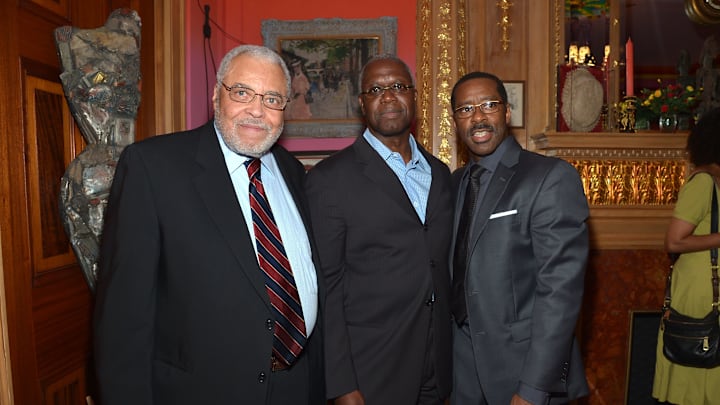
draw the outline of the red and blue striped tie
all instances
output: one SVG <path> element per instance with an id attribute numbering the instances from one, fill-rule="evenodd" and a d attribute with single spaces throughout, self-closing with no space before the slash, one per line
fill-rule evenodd
<path id="1" fill-rule="evenodd" d="M 269 296 L 275 318 L 273 353 L 277 359 L 291 365 L 299 355 L 307 340 L 305 323 L 297 289 L 288 258 L 263 187 L 260 175 L 261 161 L 256 158 L 245 161 L 250 181 L 249 189 L 251 210 L 259 264 L 265 275 L 266 290 Z"/>

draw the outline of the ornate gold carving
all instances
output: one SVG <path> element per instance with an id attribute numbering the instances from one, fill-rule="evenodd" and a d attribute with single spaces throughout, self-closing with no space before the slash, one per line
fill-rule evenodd
<path id="1" fill-rule="evenodd" d="M 501 38 L 501 42 L 503 51 L 507 51 L 509 47 L 511 41 L 510 36 L 510 28 L 512 24 L 510 20 L 510 9 L 514 4 L 507 0 L 499 0 L 496 4 L 501 10 L 501 15 L 500 22 L 497 24 L 500 25 L 502 31 Z"/>
<path id="2" fill-rule="evenodd" d="M 677 194 L 685 178 L 686 163 L 681 160 L 568 160 L 579 172 L 589 204 L 594 205 L 671 205 L 675 203 Z"/>
<path id="3" fill-rule="evenodd" d="M 456 56 L 458 61 L 457 70 L 458 78 L 461 77 L 465 74 L 466 60 L 466 34 L 467 30 L 466 23 L 466 1 L 457 1 L 457 20 L 456 22 L 457 30 L 456 34 L 457 52 Z"/>
<path id="4" fill-rule="evenodd" d="M 466 1 L 457 1 L 458 12 L 457 15 L 457 46 L 458 51 L 456 57 L 458 61 L 457 68 L 457 77 L 458 79 L 466 74 L 466 34 L 467 30 L 466 21 Z M 463 145 L 462 141 L 458 140 L 455 136 L 453 124 L 449 123 L 450 130 L 453 134 L 455 141 L 455 147 L 454 151 L 447 140 L 449 153 L 454 154 L 456 167 L 460 167 L 466 164 L 467 158 L 467 150 Z M 447 109 L 450 110 L 450 104 L 449 100 L 452 89 L 452 87 L 448 89 L 448 98 Z"/>
<path id="5" fill-rule="evenodd" d="M 431 73 L 432 69 L 431 62 L 431 58 L 432 52 L 430 39 L 431 25 L 431 0 L 418 0 L 417 15 L 418 13 L 418 21 L 417 30 L 419 39 L 418 52 L 419 59 L 417 63 L 417 69 L 419 89 L 418 108 L 417 114 L 418 140 L 425 149 L 432 152 L 432 143 L 431 139 L 432 125 L 430 117 L 430 101 L 432 92 Z"/>
<path id="6" fill-rule="evenodd" d="M 417 59 L 418 89 L 417 130 L 418 141 L 427 149 L 431 150 L 442 161 L 452 167 L 455 159 L 457 145 L 453 142 L 455 138 L 450 110 L 450 99 L 452 86 L 459 75 L 465 74 L 466 52 L 466 6 L 464 0 L 418 0 L 418 15 L 417 34 L 418 42 Z"/>
<path id="7" fill-rule="evenodd" d="M 684 149 L 630 149 L 620 148 L 614 149 L 610 148 L 558 148 L 553 151 L 554 156 L 565 158 L 598 159 L 653 159 L 658 160 L 662 159 L 669 160 L 685 160 L 687 155 Z"/>
<path id="8" fill-rule="evenodd" d="M 450 51 L 453 46 L 452 34 L 453 30 L 452 0 L 441 3 L 439 9 L 439 24 L 437 48 L 439 50 L 436 83 L 437 94 L 436 98 L 439 108 L 439 115 L 438 120 L 439 125 L 438 136 L 440 143 L 437 157 L 448 165 L 452 160 L 452 156 L 453 148 L 448 139 L 452 136 L 452 128 L 451 117 L 449 111 L 450 101 L 451 83 L 454 79 L 451 61 L 452 55 Z"/>
<path id="9" fill-rule="evenodd" d="M 553 67 L 551 69 L 551 82 L 552 84 L 551 99 L 554 106 L 552 110 L 553 114 L 553 123 L 557 118 L 559 104 L 557 96 L 558 92 L 558 79 L 556 69 L 561 63 L 561 58 L 564 58 L 564 44 L 561 45 L 561 40 L 564 41 L 561 37 L 565 32 L 560 30 L 565 28 L 561 24 L 564 20 L 565 0 L 555 0 L 554 3 L 554 22 L 553 20 L 554 33 L 553 37 L 554 43 L 552 44 L 554 63 Z"/>

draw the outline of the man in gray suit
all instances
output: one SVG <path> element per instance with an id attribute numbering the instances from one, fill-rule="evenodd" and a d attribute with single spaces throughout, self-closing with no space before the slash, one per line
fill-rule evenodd
<path id="1" fill-rule="evenodd" d="M 449 306 L 449 271 L 447 265 L 452 226 L 452 206 L 449 168 L 414 141 L 410 130 L 415 114 L 415 92 L 411 74 L 406 64 L 396 57 L 380 56 L 368 61 L 360 74 L 361 92 L 358 100 L 368 128 L 352 145 L 323 161 L 309 171 L 307 183 L 313 230 L 316 238 L 322 271 L 328 286 L 327 305 L 324 313 L 327 384 L 328 396 L 337 404 L 408 405 L 412 404 L 439 405 L 448 397 L 451 383 L 451 324 Z"/>
<path id="2" fill-rule="evenodd" d="M 507 127 L 511 115 L 503 82 L 490 73 L 472 72 L 461 78 L 453 88 L 451 103 L 457 136 L 467 145 L 471 161 L 452 175 L 456 199 L 455 232 L 452 263 L 453 315 L 455 319 L 453 404 L 532 405 L 566 403 L 588 392 L 578 345 L 574 333 L 583 294 L 584 274 L 588 254 L 587 203 L 577 171 L 565 161 L 525 151 L 510 134 Z"/>

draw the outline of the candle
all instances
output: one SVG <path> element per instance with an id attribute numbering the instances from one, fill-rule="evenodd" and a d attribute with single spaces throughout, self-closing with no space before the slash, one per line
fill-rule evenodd
<path id="1" fill-rule="evenodd" d="M 586 45 L 579 47 L 578 56 L 578 63 L 580 64 L 584 64 L 588 61 L 585 61 L 590 53 L 590 47 Z"/>
<path id="2" fill-rule="evenodd" d="M 609 61 L 610 49 L 611 49 L 609 44 L 606 44 L 604 47 L 604 56 L 603 63 L 607 65 L 608 61 Z"/>
<path id="3" fill-rule="evenodd" d="M 634 95 L 634 76 L 633 72 L 634 66 L 633 44 L 631 38 L 628 38 L 625 46 L 626 58 L 626 96 L 630 97 Z"/>
<path id="4" fill-rule="evenodd" d="M 578 47 L 576 44 L 572 44 L 569 46 L 568 55 L 568 62 L 571 66 L 572 65 L 578 62 Z"/>

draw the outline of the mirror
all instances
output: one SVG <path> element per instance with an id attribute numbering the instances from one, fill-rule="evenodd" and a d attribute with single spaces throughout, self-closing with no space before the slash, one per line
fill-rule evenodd
<path id="1" fill-rule="evenodd" d="M 556 43 L 555 65 L 560 66 L 571 61 L 593 65 L 603 70 L 603 84 L 606 93 L 605 100 L 606 105 L 612 105 L 620 100 L 631 90 L 637 96 L 642 88 L 654 89 L 659 87 L 658 80 L 665 84 L 676 83 L 681 75 L 689 83 L 696 84 L 696 76 L 703 63 L 701 53 L 708 46 L 709 38 L 715 36 L 715 45 L 720 39 L 720 0 L 595 0 L 591 1 L 575 0 L 555 0 Z M 633 41 L 633 63 L 631 88 L 626 88 L 627 73 L 625 67 L 625 47 L 628 37 Z M 581 55 L 580 47 L 587 45 L 592 56 L 586 58 Z M 712 63 L 715 68 L 720 67 L 720 60 L 716 57 Z M 608 117 L 608 123 L 614 122 L 614 117 Z M 607 67 L 602 66 L 607 54 Z M 611 131 L 616 129 L 611 126 L 603 130 Z M 556 88 L 559 84 L 557 78 L 554 84 Z"/>
<path id="2" fill-rule="evenodd" d="M 631 37 L 634 44 L 634 85 L 636 94 L 643 88 L 658 88 L 658 78 L 665 84 L 679 82 L 695 84 L 695 74 L 701 63 L 701 52 L 705 41 L 720 30 L 718 26 L 702 25 L 692 21 L 686 13 L 683 2 L 675 0 L 621 0 L 619 31 L 621 40 Z M 690 77 L 681 78 L 681 74 Z M 716 2 L 720 8 L 720 3 Z"/>
<path id="3" fill-rule="evenodd" d="M 604 59 L 605 45 L 610 45 L 610 11 L 608 1 L 604 0 L 597 1 L 565 0 L 564 31 L 565 38 L 566 62 L 572 59 L 578 63 L 587 63 L 593 65 L 600 65 Z M 574 57 L 577 51 L 577 58 Z M 583 48 L 588 49 L 583 52 Z"/>

